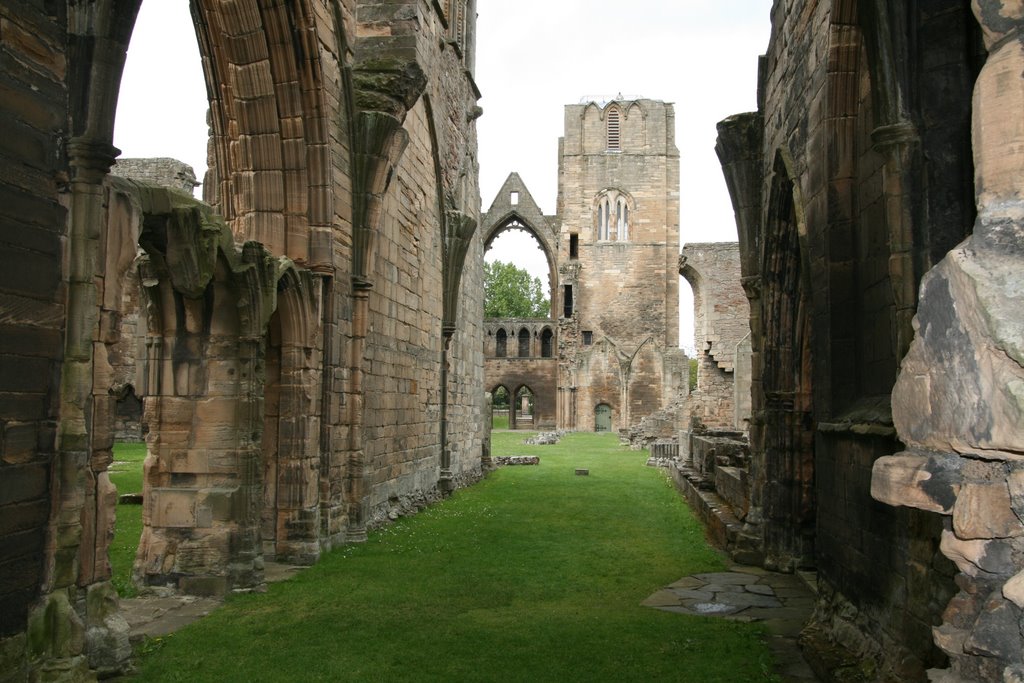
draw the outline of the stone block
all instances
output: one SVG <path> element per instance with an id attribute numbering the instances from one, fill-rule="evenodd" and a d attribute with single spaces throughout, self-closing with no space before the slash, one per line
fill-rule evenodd
<path id="1" fill-rule="evenodd" d="M 147 504 L 150 508 L 149 512 L 152 525 L 158 528 L 193 528 L 197 526 L 197 519 L 196 502 L 199 491 L 192 489 L 152 488 L 149 493 Z"/>
<path id="2" fill-rule="evenodd" d="M 747 479 L 747 472 L 741 468 L 724 466 L 715 467 L 715 490 L 732 508 L 737 517 L 741 520 L 745 518 L 749 509 L 749 485 Z"/>
<path id="3" fill-rule="evenodd" d="M 1009 576 L 1015 572 L 1012 546 L 1008 541 L 976 539 L 967 540 L 959 539 L 952 531 L 943 530 L 940 544 L 941 551 L 955 563 L 960 571 L 971 577 L 985 577 L 992 578 L 1002 576 Z"/>
<path id="4" fill-rule="evenodd" d="M 964 652 L 985 657 L 996 657 L 1006 661 L 1020 658 L 1021 635 L 1019 625 L 1022 616 L 1021 609 L 1002 598 L 997 591 L 989 597 L 963 645 Z"/>
<path id="5" fill-rule="evenodd" d="M 902 452 L 896 455 L 880 457 L 872 466 L 871 495 L 875 500 L 895 506 L 903 505 L 943 514 L 950 514 L 960 489 L 960 472 L 962 464 L 958 456 Z"/>
<path id="6" fill-rule="evenodd" d="M 180 578 L 178 585 L 180 592 L 190 595 L 212 597 L 220 597 L 226 595 L 228 589 L 227 578 L 223 576 L 188 576 Z"/>
<path id="7" fill-rule="evenodd" d="M 962 539 L 983 539 L 1016 537 L 1024 535 L 1024 525 L 1011 508 L 1009 488 L 1004 480 L 982 483 L 964 483 L 953 509 L 953 527 L 957 536 Z"/>

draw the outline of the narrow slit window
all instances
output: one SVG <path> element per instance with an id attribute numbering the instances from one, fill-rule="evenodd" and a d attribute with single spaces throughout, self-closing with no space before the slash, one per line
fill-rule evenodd
<path id="1" fill-rule="evenodd" d="M 588 346 L 593 344 L 593 331 L 586 330 L 582 332 L 582 341 L 583 345 Z"/>
<path id="2" fill-rule="evenodd" d="M 569 258 L 573 260 L 578 259 L 579 245 L 579 236 L 575 233 L 570 233 L 569 252 Z"/>
<path id="3" fill-rule="evenodd" d="M 510 194 L 510 204 L 514 206 L 519 204 L 519 191 L 512 191 Z"/>
<path id="4" fill-rule="evenodd" d="M 573 315 L 573 296 L 572 285 L 564 285 L 563 294 L 563 311 L 564 317 L 568 318 Z"/>

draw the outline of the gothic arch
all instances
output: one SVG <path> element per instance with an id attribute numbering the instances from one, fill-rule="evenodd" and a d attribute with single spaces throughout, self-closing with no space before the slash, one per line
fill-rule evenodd
<path id="1" fill-rule="evenodd" d="M 554 270 L 556 262 L 554 257 L 557 252 L 557 237 L 545 230 L 540 229 L 518 211 L 512 210 L 504 214 L 489 226 L 483 236 L 485 251 L 490 248 L 493 241 L 503 232 L 510 229 L 524 229 L 535 238 L 540 245 L 550 268 Z"/>
<path id="2" fill-rule="evenodd" d="M 761 428 L 751 434 L 755 449 L 763 456 L 764 478 L 765 550 L 776 566 L 793 568 L 813 564 L 816 514 L 814 488 L 814 437 L 811 398 L 810 306 L 809 267 L 806 244 L 807 231 L 797 179 L 789 153 L 781 149 L 776 152 L 770 183 L 767 217 L 761 267 L 763 281 L 762 304 L 762 384 L 755 410 L 760 412 Z"/>
<path id="3" fill-rule="evenodd" d="M 503 232 L 510 229 L 524 229 L 537 240 L 548 264 L 548 288 L 551 310 L 550 314 L 553 318 L 557 298 L 555 288 L 557 281 L 557 235 L 547 229 L 540 229 L 518 211 L 510 210 L 488 225 L 483 236 L 484 248 L 485 252 L 490 249 L 493 241 Z"/>
<path id="4" fill-rule="evenodd" d="M 595 242 L 600 241 L 617 241 L 628 242 L 631 238 L 633 220 L 636 215 L 636 201 L 630 193 L 617 187 L 609 187 L 603 189 L 595 195 L 592 208 L 592 216 Z"/>

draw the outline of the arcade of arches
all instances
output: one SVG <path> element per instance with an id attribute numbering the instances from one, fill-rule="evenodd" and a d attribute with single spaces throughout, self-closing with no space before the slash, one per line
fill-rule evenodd
<path id="1" fill-rule="evenodd" d="M 144 532 L 134 571 L 137 584 L 201 595 L 260 587 L 265 557 L 309 564 L 334 545 L 362 540 L 369 529 L 483 476 L 489 440 L 488 391 L 502 385 L 524 420 L 569 429 L 623 429 L 672 405 L 686 379 L 685 359 L 678 352 L 679 165 L 673 106 L 647 99 L 569 105 L 560 161 L 560 215 L 544 217 L 515 173 L 483 216 L 477 186 L 474 0 L 328 0 L 191 2 L 210 98 L 212 166 L 202 203 L 180 192 L 110 175 L 114 103 L 138 0 L 14 1 L 0 5 L 0 111 L 5 133 L 0 152 L 0 616 L 0 670 L 6 680 L 88 680 L 121 672 L 130 653 L 107 558 L 115 493 L 106 469 L 128 399 L 141 400 L 146 445 Z M 1024 5 L 1010 0 L 775 0 L 756 110 L 719 123 L 718 150 L 737 216 L 740 280 L 749 308 L 749 368 L 749 443 L 741 454 L 749 494 L 740 532 L 754 545 L 745 559 L 782 570 L 816 568 L 818 597 L 805 645 L 847 650 L 862 679 L 885 681 L 1024 681 L 1024 287 Z M 549 256 L 554 301 L 550 320 L 482 321 L 483 252 L 495 233 L 513 222 L 532 230 Z M 494 378 L 494 361 L 531 365 L 534 376 Z M 135 375 L 129 383 L 124 359 L 135 347 Z M 499 328 L 507 339 L 504 359 L 495 352 Z M 695 249 L 683 269 L 699 270 Z"/>

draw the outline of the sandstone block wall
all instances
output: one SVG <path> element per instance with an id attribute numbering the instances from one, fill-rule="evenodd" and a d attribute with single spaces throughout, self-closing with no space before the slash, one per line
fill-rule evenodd
<path id="1" fill-rule="evenodd" d="M 750 332 L 749 304 L 741 284 L 739 243 L 687 243 L 679 259 L 678 270 L 692 287 L 694 304 L 694 346 L 697 351 L 697 388 L 689 397 L 689 417 L 681 427 L 688 429 L 693 418 L 709 428 L 732 428 L 743 423 L 750 415 L 738 415 L 734 405 L 736 392 L 737 347 Z M 749 392 L 749 376 L 745 375 L 740 381 Z"/>
<path id="2" fill-rule="evenodd" d="M 599 405 L 611 407 L 614 429 L 624 429 L 666 406 L 677 394 L 671 369 L 678 351 L 678 282 L 676 262 L 679 249 L 679 156 L 674 141 L 674 111 L 671 104 L 650 100 L 568 105 L 565 110 L 565 133 L 560 142 L 558 213 L 561 220 L 559 246 L 561 309 L 556 309 L 566 322 L 561 344 L 563 363 L 559 386 L 576 387 L 573 397 L 575 414 L 560 426 L 591 430 Z M 609 116 L 617 120 L 617 140 L 610 130 Z M 571 312 L 565 302 L 569 287 L 573 295 Z M 575 238 L 576 256 L 569 252 Z"/>
<path id="3" fill-rule="evenodd" d="M 899 448 L 888 400 L 913 331 L 910 325 L 921 275 L 970 230 L 973 215 L 968 164 L 970 92 L 980 60 L 978 34 L 966 0 L 919 4 L 797 0 L 774 4 L 772 40 L 760 66 L 759 111 L 721 122 L 718 150 L 732 195 L 739 228 L 743 284 L 751 304 L 752 354 L 751 495 L 750 519 L 760 520 L 768 563 L 780 566 L 814 564 L 821 589 L 814 634 L 881 662 L 872 677 L 923 681 L 925 668 L 942 664 L 943 656 L 932 643 L 931 630 L 953 590 L 952 567 L 938 553 L 941 525 L 921 514 L 880 508 L 870 498 L 872 463 Z M 857 643 L 842 635 L 858 631 L 867 636 Z"/>
<path id="4" fill-rule="evenodd" d="M 196 178 L 194 170 L 190 165 L 172 158 L 119 158 L 111 169 L 110 174 L 114 176 L 134 179 L 147 184 L 180 189 L 190 194 L 201 184 Z"/>
<path id="5" fill-rule="evenodd" d="M 193 9 L 212 96 L 207 207 L 179 194 L 106 178 L 118 152 L 111 144 L 116 90 L 136 8 L 130 3 L 21 3 L 0 9 L 4 126 L 26 144 L 3 147 L 4 278 L 0 386 L 0 562 L 0 669 L 19 679 L 117 674 L 129 651 L 105 559 L 115 495 L 106 473 L 130 336 L 142 337 L 134 388 L 144 401 L 147 442 L 144 532 L 135 573 L 140 581 L 203 594 L 259 586 L 264 554 L 305 564 L 336 543 L 363 539 L 368 528 L 480 477 L 486 441 L 481 314 L 482 264 L 474 120 L 480 113 L 472 70 L 475 3 L 304 1 L 271 7 L 247 1 L 233 4 L 198 2 Z M 141 266 L 140 316 L 132 333 L 130 280 Z M 162 175 L 182 175 L 168 164 Z"/>

